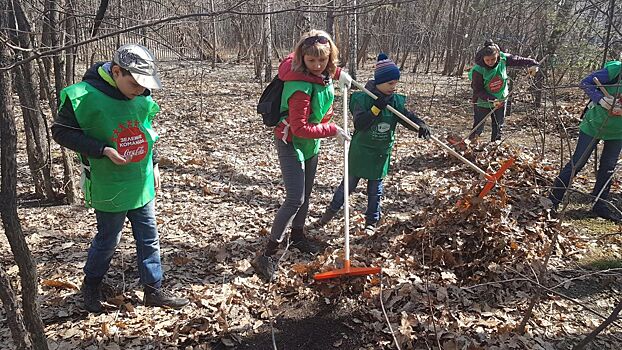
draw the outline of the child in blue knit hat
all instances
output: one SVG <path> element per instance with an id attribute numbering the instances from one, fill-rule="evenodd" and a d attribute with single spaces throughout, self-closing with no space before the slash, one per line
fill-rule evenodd
<path id="1" fill-rule="evenodd" d="M 350 110 L 353 115 L 355 132 L 352 137 L 349 150 L 349 192 L 354 191 L 360 179 L 367 179 L 367 192 L 368 202 L 366 214 L 365 232 L 369 235 L 373 234 L 381 217 L 380 202 L 383 192 L 382 181 L 388 172 L 389 168 L 391 153 L 395 138 L 394 133 L 398 122 L 411 130 L 416 130 L 385 107 L 391 106 L 403 114 L 419 126 L 418 137 L 428 139 L 430 135 L 430 130 L 423 120 L 405 108 L 406 102 L 406 96 L 394 93 L 400 77 L 400 69 L 383 53 L 379 53 L 373 80 L 368 81 L 365 87 L 379 98 L 375 100 L 363 92 L 354 92 L 350 99 Z M 344 201 L 344 184 L 343 180 L 334 193 L 332 201 L 319 221 L 320 225 L 324 225 L 330 221 L 342 206 Z"/>

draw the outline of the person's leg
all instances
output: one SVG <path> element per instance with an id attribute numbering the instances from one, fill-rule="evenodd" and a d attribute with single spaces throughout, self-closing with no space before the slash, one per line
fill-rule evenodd
<path id="1" fill-rule="evenodd" d="M 127 216 L 131 224 L 133 234 L 135 241 L 137 256 L 137 261 L 139 276 L 141 284 L 159 289 L 163 275 L 160 257 L 160 245 L 156 222 L 154 202 L 153 199 L 143 207 L 128 211 Z"/>
<path id="2" fill-rule="evenodd" d="M 600 194 L 599 200 L 593 205 L 593 210 L 598 216 L 615 221 L 620 221 L 622 217 L 617 211 L 613 212 L 610 210 L 605 201 L 609 198 L 609 193 L 611 185 L 610 179 L 613 175 L 622 147 L 622 140 L 605 140 L 599 163 L 595 185 L 592 194 L 595 197 Z"/>
<path id="3" fill-rule="evenodd" d="M 377 180 L 368 180 L 367 189 L 367 193 L 368 201 L 366 215 L 366 225 L 370 225 L 375 226 L 379 221 L 381 217 L 381 206 L 380 204 L 383 193 L 383 188 L 382 179 Z"/>
<path id="4" fill-rule="evenodd" d="M 284 240 L 286 227 L 290 224 L 305 202 L 305 163 L 298 161 L 297 156 L 292 144 L 286 144 L 280 140 L 276 140 L 277 148 L 282 177 L 286 192 L 286 198 L 277 212 L 271 230 L 270 241 L 279 244 Z M 267 255 L 272 255 L 276 250 L 275 248 L 273 252 L 266 252 Z"/>
<path id="5" fill-rule="evenodd" d="M 292 221 L 292 230 L 303 230 L 308 212 L 310 199 L 313 187 L 317 169 L 318 159 L 317 155 L 310 159 L 305 161 L 304 166 L 304 200 Z"/>
<path id="6" fill-rule="evenodd" d="M 491 117 L 492 121 L 492 128 L 491 141 L 496 141 L 501 139 L 502 135 L 505 117 L 506 111 L 506 104 L 499 108 L 493 113 Z"/>
<path id="7" fill-rule="evenodd" d="M 114 213 L 102 212 L 96 210 L 97 229 L 97 233 L 90 246 L 87 257 L 86 263 L 84 267 L 85 281 L 88 284 L 100 284 L 109 268 L 112 257 L 120 240 L 122 231 L 126 216 L 126 212 Z"/>
<path id="8" fill-rule="evenodd" d="M 484 129 L 485 122 L 481 122 L 487 115 L 490 111 L 490 109 L 481 107 L 474 105 L 473 110 L 474 116 L 473 127 L 471 128 L 475 129 L 469 136 L 469 139 L 474 139 L 480 136 Z M 477 130 L 476 128 L 477 125 Z"/>
<path id="9" fill-rule="evenodd" d="M 342 181 L 336 190 L 334 194 L 330 204 L 326 209 L 320 220 L 320 224 L 324 225 L 330 221 L 341 208 L 344 203 L 344 181 Z M 357 177 L 349 176 L 349 194 L 354 192 L 360 180 L 361 179 Z"/>
<path id="10" fill-rule="evenodd" d="M 586 163 L 597 144 L 598 140 L 580 131 L 576 146 L 576 148 L 571 159 L 563 168 L 555 180 L 549 197 L 555 207 L 557 207 L 562 201 L 571 180 L 576 174 L 580 172 Z"/>
<path id="11" fill-rule="evenodd" d="M 127 216 L 131 224 L 133 234 L 135 241 L 138 268 L 140 281 L 144 288 L 144 304 L 150 306 L 161 306 L 175 308 L 181 307 L 189 303 L 188 299 L 180 298 L 176 298 L 161 289 L 163 275 L 160 257 L 160 246 L 155 213 L 155 200 L 153 200 L 142 207 L 128 211 Z"/>
<path id="12" fill-rule="evenodd" d="M 286 197 L 278 211 L 273 222 L 270 235 L 265 247 L 262 252 L 258 253 L 251 263 L 256 272 L 266 280 L 270 281 L 274 278 L 276 267 L 276 261 L 271 257 L 277 252 L 279 244 L 282 242 L 285 236 L 285 231 L 304 202 L 305 198 L 305 172 L 304 163 L 298 161 L 296 153 L 291 143 L 287 144 L 280 140 L 275 140 L 280 165 L 282 176 L 286 191 Z"/>
<path id="13" fill-rule="evenodd" d="M 101 283 L 109 268 L 112 257 L 120 240 L 122 231 L 126 216 L 126 212 L 114 213 L 102 212 L 96 210 L 97 229 L 97 233 L 92 242 L 87 255 L 87 260 L 84 267 L 85 276 L 82 288 L 85 310 L 92 312 L 102 312 L 101 302 L 103 298 L 101 294 Z"/>

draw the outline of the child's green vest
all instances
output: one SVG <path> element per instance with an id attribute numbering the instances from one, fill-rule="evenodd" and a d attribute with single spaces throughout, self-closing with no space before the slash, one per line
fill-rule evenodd
<path id="1" fill-rule="evenodd" d="M 311 112 L 308 118 L 308 123 L 319 124 L 331 107 L 334 100 L 334 84 L 323 85 L 302 81 L 285 81 L 281 99 L 281 112 L 288 110 L 288 99 L 297 91 L 301 91 L 311 97 Z M 292 134 L 292 142 L 297 154 L 299 161 L 303 162 L 318 154 L 321 142 L 321 139 L 310 139 L 300 138 Z"/>
<path id="2" fill-rule="evenodd" d="M 364 131 L 355 131 L 350 144 L 349 153 L 349 175 L 370 180 L 375 180 L 384 178 L 387 174 L 389 169 L 391 153 L 395 138 L 394 134 L 398 120 L 394 114 L 385 108 L 379 114 L 370 128 Z M 355 92 L 351 95 L 350 104 L 350 110 L 370 110 L 373 104 L 373 99 L 363 92 Z M 399 111 L 404 111 L 405 107 L 405 95 L 394 94 L 390 105 Z"/>
<path id="3" fill-rule="evenodd" d="M 483 77 L 485 90 L 492 95 L 501 100 L 505 99 L 508 95 L 506 59 L 506 55 L 502 52 L 499 52 L 499 60 L 497 64 L 494 68 L 487 68 L 476 64 L 469 72 L 469 79 L 472 80 L 473 71 L 479 72 Z M 494 108 L 494 104 L 490 102 L 478 98 L 477 105 L 484 108 Z"/>
<path id="4" fill-rule="evenodd" d="M 90 175 L 85 178 L 82 186 L 87 206 L 106 212 L 121 212 L 142 207 L 155 197 L 152 155 L 153 145 L 158 136 L 151 126 L 152 119 L 160 109 L 151 97 L 139 96 L 131 100 L 121 100 L 112 98 L 85 82 L 81 82 L 62 89 L 60 98 L 62 107 L 68 97 L 71 102 L 77 121 L 86 136 L 99 140 L 115 148 L 121 156 L 132 157 L 132 161 L 124 165 L 116 165 L 108 157 L 98 158 L 87 157 L 90 171 L 82 171 Z"/>
<path id="5" fill-rule="evenodd" d="M 581 131 L 595 138 L 605 140 L 622 140 L 622 116 L 617 116 L 609 115 L 608 111 L 597 103 L 591 103 L 579 127 Z M 621 61 L 611 61 L 606 63 L 604 68 L 607 69 L 610 81 L 621 75 Z M 620 99 L 616 102 L 616 107 L 622 107 L 622 87 L 609 86 L 605 88 L 611 96 L 619 96 Z"/>

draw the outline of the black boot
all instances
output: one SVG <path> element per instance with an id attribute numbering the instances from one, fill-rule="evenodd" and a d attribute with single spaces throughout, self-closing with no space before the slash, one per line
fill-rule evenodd
<path id="1" fill-rule="evenodd" d="M 609 220 L 613 222 L 618 224 L 622 223 L 622 215 L 620 215 L 617 211 L 613 211 L 609 209 L 606 205 L 596 205 L 592 208 L 592 212 L 597 216 L 604 219 Z"/>
<path id="2" fill-rule="evenodd" d="M 251 264 L 257 274 L 267 282 L 273 281 L 275 277 L 276 273 L 276 262 L 271 255 L 266 255 L 260 252 L 252 261 Z"/>
<path id="3" fill-rule="evenodd" d="M 291 246 L 297 249 L 302 252 L 307 253 L 315 254 L 319 253 L 322 249 L 321 245 L 314 241 L 306 237 L 304 233 L 304 229 L 298 229 L 292 228 L 290 237 L 292 241 Z"/>
<path id="4" fill-rule="evenodd" d="M 322 226 L 326 225 L 329 222 L 333 219 L 337 212 L 332 210 L 330 207 L 327 207 L 325 211 L 319 221 L 319 225 Z"/>
<path id="5" fill-rule="evenodd" d="M 103 296 L 101 290 L 101 283 L 95 284 L 91 284 L 83 283 L 81 289 L 84 304 L 84 308 L 89 312 L 94 313 L 99 313 L 103 312 L 103 307 L 101 303 L 103 300 Z"/>
<path id="6" fill-rule="evenodd" d="M 189 300 L 185 298 L 177 298 L 169 293 L 160 288 L 155 288 L 148 285 L 144 287 L 144 304 L 147 306 L 154 306 L 171 308 L 175 309 L 180 308 L 188 304 Z"/>

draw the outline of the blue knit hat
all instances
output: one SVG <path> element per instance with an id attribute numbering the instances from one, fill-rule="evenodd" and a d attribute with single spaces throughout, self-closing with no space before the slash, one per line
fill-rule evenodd
<path id="1" fill-rule="evenodd" d="M 380 53 L 377 59 L 376 66 L 374 74 L 374 80 L 376 84 L 381 84 L 390 81 L 395 80 L 399 80 L 400 76 L 400 71 L 396 64 L 391 60 L 384 53 Z"/>

